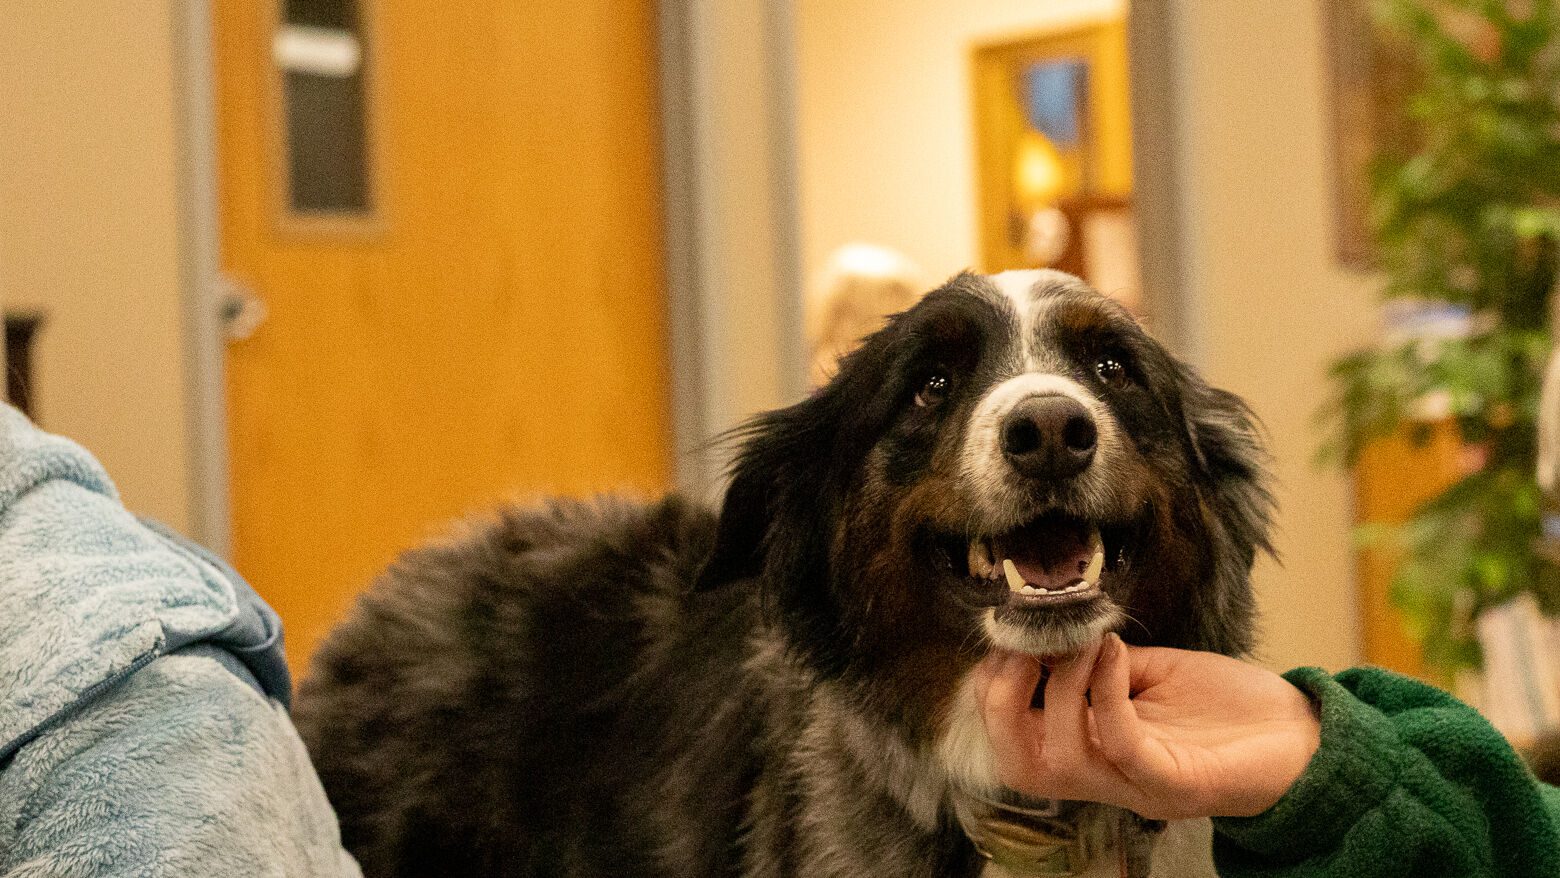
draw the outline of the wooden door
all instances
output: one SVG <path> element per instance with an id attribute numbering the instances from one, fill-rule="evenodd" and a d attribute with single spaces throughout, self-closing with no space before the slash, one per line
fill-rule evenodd
<path id="1" fill-rule="evenodd" d="M 361 588 L 401 550 L 504 497 L 623 489 L 656 493 L 668 484 L 671 452 L 660 207 L 654 12 L 652 0 L 356 0 L 372 209 L 340 216 L 300 210 L 288 186 L 287 98 L 278 69 L 277 28 L 300 0 L 217 0 L 215 17 L 223 266 L 234 282 L 264 302 L 266 317 L 250 337 L 229 344 L 227 371 L 235 564 L 282 614 L 296 671 Z"/>
<path id="2" fill-rule="evenodd" d="M 1428 442 L 1417 442 L 1407 433 L 1371 441 L 1364 449 L 1354 473 L 1355 512 L 1358 523 L 1401 525 L 1416 509 L 1466 475 L 1465 454 L 1456 425 L 1448 420 L 1431 424 Z M 1408 631 L 1400 611 L 1391 602 L 1391 586 L 1399 561 L 1398 555 L 1385 546 L 1359 551 L 1360 606 L 1363 623 L 1363 645 L 1365 662 L 1446 686 L 1453 684 L 1424 664 L 1421 646 Z"/>

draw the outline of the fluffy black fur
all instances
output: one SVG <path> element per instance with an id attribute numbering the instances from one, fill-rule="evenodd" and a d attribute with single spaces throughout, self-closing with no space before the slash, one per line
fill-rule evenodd
<path id="1" fill-rule="evenodd" d="M 448 542 L 408 553 L 368 594 L 322 649 L 299 695 L 295 718 L 341 819 L 344 842 L 373 876 L 976 876 L 982 865 L 949 806 L 961 781 L 937 749 L 963 678 L 988 649 L 979 620 L 997 598 L 938 548 L 947 533 L 978 526 L 963 461 L 972 417 L 986 392 L 1015 373 L 1026 349 L 1094 395 L 1127 438 L 1110 500 L 1081 498 L 1057 486 L 1030 485 L 1025 514 L 1086 507 L 1125 536 L 1102 587 L 1124 614 L 1127 641 L 1241 653 L 1251 644 L 1250 564 L 1266 543 L 1270 500 L 1248 411 L 1234 396 L 1210 388 L 1151 340 L 1119 309 L 1072 281 L 1037 286 L 1033 336 L 988 279 L 963 274 L 867 340 L 826 387 L 798 405 L 761 416 L 741 433 L 742 448 L 719 516 L 675 496 L 654 504 L 554 502 L 535 509 L 509 508 Z M 1103 357 L 1126 361 L 1130 381 L 1102 382 L 1093 365 Z M 953 378 L 932 404 L 922 389 L 932 373 Z"/>

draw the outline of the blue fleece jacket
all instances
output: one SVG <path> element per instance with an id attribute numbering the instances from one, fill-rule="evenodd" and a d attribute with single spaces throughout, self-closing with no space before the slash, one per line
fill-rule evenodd
<path id="1" fill-rule="evenodd" d="M 70 441 L 41 432 L 10 407 L 0 406 L 0 876 L 358 876 L 358 867 L 341 847 L 335 818 L 285 711 L 289 685 L 275 614 L 224 563 L 166 531 L 138 520 L 122 507 L 107 476 L 88 454 Z"/>

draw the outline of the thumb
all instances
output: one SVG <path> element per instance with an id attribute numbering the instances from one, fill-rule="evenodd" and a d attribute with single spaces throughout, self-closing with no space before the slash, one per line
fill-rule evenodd
<path id="1" fill-rule="evenodd" d="M 1140 762 L 1145 743 L 1146 735 L 1131 699 L 1131 660 L 1128 649 L 1117 634 L 1108 634 L 1091 682 L 1092 706 L 1096 734 L 1101 755 L 1129 777 L 1134 774 L 1134 767 Z"/>
<path id="2" fill-rule="evenodd" d="M 1031 709 L 1030 704 L 1041 677 L 1041 662 L 1034 657 L 1015 653 L 994 653 L 985 660 L 989 665 L 984 692 L 979 692 L 982 717 L 1000 775 L 1006 775 L 1018 765 L 1027 764 L 1026 754 L 1040 744 L 1043 715 Z"/>
<path id="3" fill-rule="evenodd" d="M 1033 697 L 1042 675 L 1040 659 L 1020 653 L 992 652 L 977 670 L 977 691 L 980 697 L 982 711 L 989 725 L 994 718 L 1008 720 L 1028 718 Z"/>

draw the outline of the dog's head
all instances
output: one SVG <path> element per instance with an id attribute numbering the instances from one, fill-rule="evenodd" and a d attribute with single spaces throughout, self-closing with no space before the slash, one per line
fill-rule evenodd
<path id="1" fill-rule="evenodd" d="M 747 427 L 701 587 L 756 577 L 791 648 L 824 676 L 900 682 L 878 691 L 945 693 L 950 682 L 992 646 L 1043 655 L 1065 653 L 1114 628 L 1129 642 L 1240 653 L 1249 647 L 1252 623 L 1249 572 L 1257 549 L 1266 549 L 1271 504 L 1250 414 L 1236 396 L 1210 387 L 1145 334 L 1123 309 L 1070 276 L 1050 271 L 958 276 L 865 340 L 829 384 L 800 404 L 761 416 Z M 889 696 L 892 707 L 915 710 L 926 698 Z"/>

